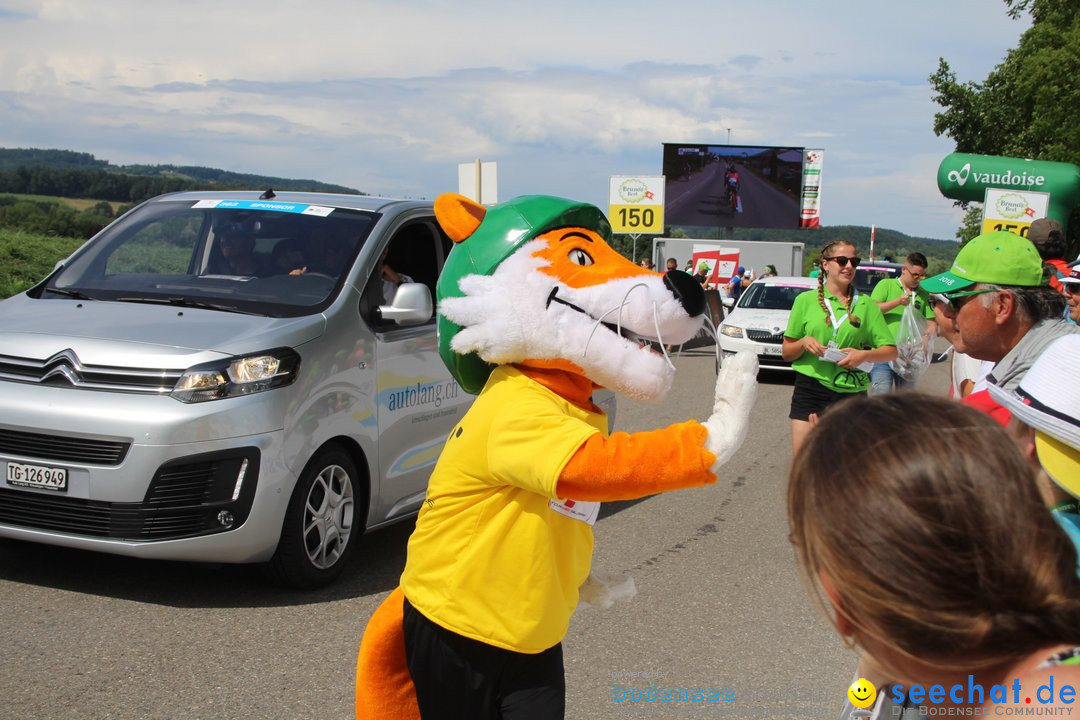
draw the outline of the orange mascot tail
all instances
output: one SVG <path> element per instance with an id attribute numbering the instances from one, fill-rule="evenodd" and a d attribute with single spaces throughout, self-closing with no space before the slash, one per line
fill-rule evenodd
<path id="1" fill-rule="evenodd" d="M 402 625 L 404 594 L 399 586 L 388 596 L 371 617 L 361 640 L 357 663 L 355 690 L 357 720 L 420 720 L 414 685 L 407 665 Z"/>

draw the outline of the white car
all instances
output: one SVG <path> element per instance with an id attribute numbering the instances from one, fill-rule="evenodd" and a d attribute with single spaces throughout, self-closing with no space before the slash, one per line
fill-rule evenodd
<path id="1" fill-rule="evenodd" d="M 740 351 L 748 350 L 756 353 L 763 368 L 790 370 L 791 365 L 781 358 L 782 342 L 794 300 L 800 293 L 817 288 L 817 279 L 807 277 L 775 276 L 755 280 L 742 294 L 719 328 L 719 342 L 725 357 Z"/>

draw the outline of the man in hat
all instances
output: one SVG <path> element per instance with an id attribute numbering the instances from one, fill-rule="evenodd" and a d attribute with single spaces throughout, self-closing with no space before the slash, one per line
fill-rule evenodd
<path id="1" fill-rule="evenodd" d="M 1029 228 L 1027 237 L 1032 242 L 1050 273 L 1049 285 L 1061 293 L 1062 289 L 1061 280 L 1070 273 L 1064 256 L 1066 249 L 1066 243 L 1062 225 L 1056 220 L 1052 218 L 1039 218 L 1032 222 Z"/>
<path id="2" fill-rule="evenodd" d="M 1076 546 L 1080 547 L 1080 431 L 1080 335 L 1069 335 L 1053 341 L 1033 364 L 1015 389 L 1009 391 L 992 384 L 989 389 L 991 396 L 1012 413 L 1013 419 L 1009 427 L 1020 448 L 1040 471 L 1039 479 L 1040 489 L 1054 516 Z"/>
<path id="3" fill-rule="evenodd" d="M 1065 296 L 1067 304 L 1065 321 L 1074 325 L 1080 324 L 1080 262 L 1076 262 L 1069 267 L 1070 273 L 1060 280 L 1062 287 L 1062 291 Z"/>
<path id="4" fill-rule="evenodd" d="M 961 248 L 949 270 L 923 281 L 922 287 L 940 308 L 946 322 L 952 323 L 954 349 L 973 357 L 996 363 L 987 380 L 1009 391 L 1016 389 L 1024 374 L 1049 343 L 1061 336 L 1080 332 L 1080 327 L 1065 323 L 1062 319 L 1065 305 L 1063 296 L 1048 286 L 1044 279 L 1043 263 L 1034 245 L 1026 239 L 1004 230 L 979 235 Z M 1005 426 L 1010 414 L 992 399 L 986 390 L 970 394 L 963 402 L 989 413 Z"/>
<path id="5" fill-rule="evenodd" d="M 753 271 L 742 266 L 738 266 L 735 274 L 728 283 L 728 287 L 731 296 L 735 302 L 738 302 L 739 298 L 744 290 L 750 285 L 753 280 Z"/>

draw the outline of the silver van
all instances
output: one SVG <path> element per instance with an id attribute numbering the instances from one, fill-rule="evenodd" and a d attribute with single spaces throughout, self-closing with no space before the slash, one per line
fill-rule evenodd
<path id="1" fill-rule="evenodd" d="M 43 283 L 0 304 L 0 536 L 146 558 L 264 564 L 274 577 L 296 587 L 315 587 L 334 580 L 363 532 L 416 514 L 444 440 L 473 399 L 453 380 L 438 355 L 432 303 L 435 283 L 452 244 L 436 224 L 431 203 L 360 196 L 271 192 L 185 192 L 154 198 L 124 215 L 64 260 Z M 614 398 L 609 392 L 597 400 L 614 416 Z"/>

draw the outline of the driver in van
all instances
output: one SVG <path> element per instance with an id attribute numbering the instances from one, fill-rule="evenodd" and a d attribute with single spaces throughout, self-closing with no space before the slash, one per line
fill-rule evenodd
<path id="1" fill-rule="evenodd" d="M 307 263 L 303 252 L 298 242 L 292 239 L 285 239 L 278 242 L 274 247 L 271 254 L 274 274 L 282 274 L 295 275 L 304 274 L 307 270 Z"/>

